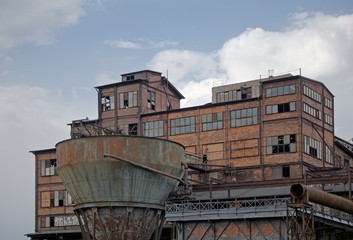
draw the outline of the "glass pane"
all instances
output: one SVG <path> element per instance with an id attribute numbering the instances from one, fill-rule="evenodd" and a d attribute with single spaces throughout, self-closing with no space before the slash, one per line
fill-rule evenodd
<path id="1" fill-rule="evenodd" d="M 289 86 L 284 86 L 283 89 L 283 94 L 289 94 Z"/>
<path id="2" fill-rule="evenodd" d="M 295 85 L 290 85 L 290 93 L 295 93 Z"/>
<path id="3" fill-rule="evenodd" d="M 283 90 L 284 92 L 283 88 L 284 87 L 278 87 L 278 95 L 283 95 Z"/>
<path id="4" fill-rule="evenodd" d="M 272 88 L 272 96 L 277 96 L 277 88 Z"/>

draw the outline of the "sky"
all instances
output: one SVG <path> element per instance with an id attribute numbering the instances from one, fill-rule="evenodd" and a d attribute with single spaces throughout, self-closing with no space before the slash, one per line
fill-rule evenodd
<path id="1" fill-rule="evenodd" d="M 0 143 L 0 187 L 2 194 L 0 209 L 3 219 L 0 225 L 0 239 L 27 239 L 24 234 L 34 232 L 34 155 L 29 151 L 54 148 L 56 143 L 70 137 L 69 123 L 73 120 L 85 118 L 97 119 L 97 92 L 93 87 L 120 81 L 122 74 L 147 69 L 160 72 L 170 80 L 186 98 L 182 103 L 183 107 L 205 104 L 211 101 L 211 86 L 257 79 L 261 76 L 267 76 L 270 69 L 276 75 L 284 73 L 299 74 L 324 83 L 335 96 L 335 135 L 348 141 L 353 138 L 353 102 L 350 97 L 353 92 L 353 1 L 341 0 L 299 0 L 295 1 L 255 0 L 181 0 L 177 1 L 167 0 L 73 0 L 48 1 L 34 0 L 0 0 Z"/>

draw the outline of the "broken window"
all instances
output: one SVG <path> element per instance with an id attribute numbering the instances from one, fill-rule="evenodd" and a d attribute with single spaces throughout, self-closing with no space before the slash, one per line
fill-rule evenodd
<path id="1" fill-rule="evenodd" d="M 148 108 L 154 110 L 155 110 L 155 93 L 151 91 L 148 91 L 147 100 L 148 104 Z"/>
<path id="2" fill-rule="evenodd" d="M 119 94 L 120 98 L 120 103 L 119 107 L 121 108 L 125 108 L 134 107 L 138 106 L 137 99 L 138 101 L 137 95 L 137 91 L 131 91 L 133 92 L 129 92 L 121 93 Z"/>
<path id="3" fill-rule="evenodd" d="M 45 160 L 41 161 L 41 176 L 52 176 L 57 174 L 56 171 L 56 159 L 52 159 L 48 160 Z"/>
<path id="4" fill-rule="evenodd" d="M 305 153 L 310 155 L 319 159 L 322 159 L 322 143 L 310 137 L 306 136 L 304 136 L 304 151 Z"/>
<path id="5" fill-rule="evenodd" d="M 294 111 L 296 110 L 296 103 L 294 102 L 291 102 L 287 103 L 272 105 L 267 105 L 266 108 L 266 114 L 271 114 L 287 112 Z"/>
<path id="6" fill-rule="evenodd" d="M 73 204 L 72 199 L 70 195 L 67 191 L 63 190 L 56 190 L 54 191 L 47 191 L 41 192 L 41 207 L 57 207 L 71 205 Z"/>
<path id="7" fill-rule="evenodd" d="M 137 136 L 138 134 L 138 124 L 136 123 L 132 124 L 129 124 L 128 127 L 129 131 L 129 135 L 133 136 Z"/>
<path id="8" fill-rule="evenodd" d="M 77 216 L 73 214 L 69 214 L 65 215 L 49 216 L 45 216 L 40 218 L 41 222 L 41 226 L 42 228 L 53 227 L 72 226 L 78 226 L 79 224 L 79 222 Z"/>
<path id="9" fill-rule="evenodd" d="M 134 75 L 128 75 L 130 76 L 126 76 L 126 81 L 129 81 L 134 80 Z"/>
<path id="10" fill-rule="evenodd" d="M 105 111 L 109 111 L 115 109 L 114 96 L 112 95 L 108 95 L 110 96 L 103 96 L 101 99 L 101 108 L 103 112 Z"/>
<path id="11" fill-rule="evenodd" d="M 296 152 L 296 135 L 294 134 L 290 134 L 292 135 L 284 135 L 269 137 L 266 138 L 267 154 L 272 154 L 285 153 Z"/>

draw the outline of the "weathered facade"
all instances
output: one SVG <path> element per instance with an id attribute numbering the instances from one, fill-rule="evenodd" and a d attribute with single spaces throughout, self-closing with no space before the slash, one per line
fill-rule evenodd
<path id="1" fill-rule="evenodd" d="M 342 168 L 346 165 L 352 166 L 352 144 L 334 136 L 334 96 L 323 83 L 301 76 L 286 75 L 255 80 L 212 88 L 212 103 L 180 109 L 180 100 L 185 97 L 160 73 L 146 70 L 122 75 L 122 82 L 96 87 L 98 94 L 98 120 L 76 120 L 70 124 L 72 138 L 96 135 L 120 134 L 162 138 L 177 142 L 185 146 L 186 157 L 190 166 L 188 179 L 194 190 L 190 198 L 206 201 L 217 199 L 231 199 L 248 198 L 236 202 L 242 206 L 251 205 L 249 198 L 257 198 L 256 204 L 263 204 L 258 198 L 283 197 L 290 197 L 285 189 L 293 182 L 303 182 L 307 172 Z M 229 208 L 220 208 L 215 212 L 209 211 L 199 217 L 180 220 L 186 216 L 171 209 L 169 220 L 178 224 L 178 235 L 174 229 L 165 239 L 241 239 L 251 236 L 260 236 L 272 239 L 282 239 L 286 238 L 285 221 L 285 204 L 288 199 L 281 202 L 283 208 L 276 212 L 275 204 L 264 218 L 260 219 L 253 217 L 248 222 L 235 217 L 224 218 Z M 33 151 L 36 157 L 36 234 L 29 235 L 33 239 L 44 239 L 48 232 L 59 233 L 67 239 L 72 239 L 70 233 L 74 230 L 78 230 L 75 220 L 71 222 L 63 220 L 64 225 L 60 226 L 55 222 L 56 217 L 72 214 L 72 206 L 68 200 L 65 206 L 55 206 L 57 190 L 65 190 L 57 174 L 46 176 L 41 168 L 46 160 L 56 159 L 54 149 L 49 150 Z M 255 191 L 253 195 L 248 195 L 235 191 L 239 188 L 256 189 L 257 186 L 288 186 L 275 193 Z M 46 204 L 50 191 L 54 191 L 54 204 Z M 211 221 L 207 214 L 213 213 L 219 216 Z M 44 224 L 45 217 L 54 218 L 48 225 Z M 243 217 L 255 216 L 253 212 L 245 212 Z M 166 205 L 173 209 L 176 205 Z"/>

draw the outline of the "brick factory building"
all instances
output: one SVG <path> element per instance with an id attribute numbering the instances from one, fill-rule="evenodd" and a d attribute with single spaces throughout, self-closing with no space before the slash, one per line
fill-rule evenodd
<path id="1" fill-rule="evenodd" d="M 123 81 L 96 87 L 98 94 L 98 119 L 92 120 L 87 119 L 71 121 L 71 138 L 76 138 L 100 135 L 131 135 L 162 138 L 177 142 L 185 146 L 185 157 L 189 166 L 187 178 L 189 183 L 188 189 L 181 188 L 174 194 L 166 205 L 166 216 L 167 222 L 161 239 L 288 239 L 288 222 L 287 205 L 290 200 L 289 188 L 293 182 L 320 186 L 322 190 L 331 192 L 351 199 L 351 169 L 353 157 L 353 145 L 334 135 L 334 96 L 326 86 L 321 82 L 298 75 L 289 74 L 216 87 L 212 87 L 212 103 L 180 109 L 180 100 L 185 97 L 159 72 L 146 70 L 121 75 Z M 33 240 L 72 239 L 82 239 L 77 219 L 73 211 L 73 203 L 56 171 L 56 153 L 54 149 L 31 151 L 35 156 L 35 232 L 26 235 Z M 326 209 L 324 214 L 315 209 L 315 228 L 317 239 L 334 239 L 338 236 L 342 239 L 349 239 L 353 231 L 353 221 Z M 187 206 L 191 206 L 196 211 L 191 211 Z"/>

